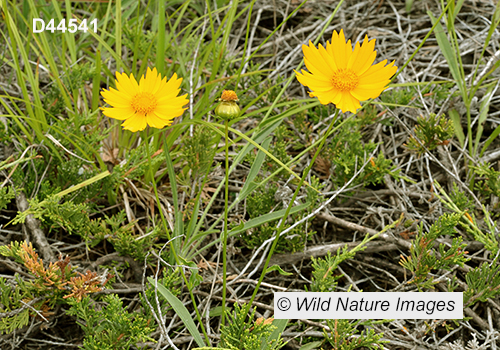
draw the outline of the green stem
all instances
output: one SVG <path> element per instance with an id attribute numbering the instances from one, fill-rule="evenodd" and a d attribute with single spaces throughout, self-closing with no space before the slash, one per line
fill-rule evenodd
<path id="1" fill-rule="evenodd" d="M 160 73 L 164 74 L 165 48 L 165 0 L 158 0 L 158 33 L 157 50 L 156 63 L 156 67 Z"/>
<path id="2" fill-rule="evenodd" d="M 164 230 L 168 239 L 172 254 L 177 266 L 181 266 L 182 263 L 176 251 L 174 241 L 170 235 L 166 220 L 161 209 L 161 205 L 151 162 L 151 157 L 149 147 L 149 138 L 146 131 L 144 134 L 145 145 L 149 168 L 149 173 L 153 187 L 154 192 Z M 188 280 L 182 268 L 180 268 L 180 271 L 185 284 L 188 289 L 193 306 L 197 316 L 197 318 L 207 343 L 210 344 L 210 341 L 202 322 L 202 319 L 197 306 L 196 301 Z M 166 140 L 166 136 L 165 135 L 164 146 L 164 151 L 166 159 L 169 178 L 171 184 L 176 181 L 175 174 L 173 171 L 173 166 Z M 175 206 L 175 211 L 177 215 L 178 210 L 177 206 Z M 176 187 L 172 186 L 172 191 L 176 191 Z M 179 219 L 176 214 L 176 220 Z"/>
<path id="3" fill-rule="evenodd" d="M 227 227 L 228 223 L 228 212 L 229 190 L 228 192 L 229 184 L 229 162 L 228 160 L 229 156 L 228 125 L 229 121 L 227 118 L 225 121 L 225 194 L 224 213 L 223 236 L 223 247 L 222 251 L 223 255 L 223 278 L 222 301 L 222 305 L 221 326 L 224 326 L 225 316 L 226 294 L 226 287 L 227 279 L 226 275 L 227 269 L 227 247 L 228 231 Z"/>
<path id="4" fill-rule="evenodd" d="M 115 34 L 116 42 L 115 40 L 116 53 L 119 58 L 116 63 L 118 71 L 121 65 L 122 67 L 122 58 L 121 60 L 122 54 L 122 19 L 122 2 L 121 0 L 117 0 L 116 2 L 115 13 L 116 21 L 115 30 Z"/>
<path id="5" fill-rule="evenodd" d="M 246 313 L 248 314 L 261 284 L 263 280 L 265 275 L 272 256 L 277 245 L 279 238 L 291 209 L 305 180 L 315 161 L 320 152 L 323 147 L 330 132 L 337 119 L 339 110 L 336 109 L 334 117 L 331 122 L 327 130 L 324 134 L 320 144 L 317 149 L 308 167 L 304 170 L 303 174 L 291 200 L 283 217 L 276 231 L 275 238 L 271 247 L 265 263 L 260 277 L 249 302 L 246 307 Z"/>

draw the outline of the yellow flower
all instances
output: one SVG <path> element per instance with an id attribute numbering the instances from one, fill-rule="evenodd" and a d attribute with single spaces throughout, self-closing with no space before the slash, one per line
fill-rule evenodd
<path id="1" fill-rule="evenodd" d="M 234 91 L 230 90 L 224 90 L 220 99 L 219 98 L 220 103 L 215 110 L 215 114 L 219 117 L 223 119 L 227 119 L 228 120 L 236 118 L 240 113 L 240 109 L 237 103 L 239 101 L 237 95 Z"/>
<path id="2" fill-rule="evenodd" d="M 182 77 L 178 79 L 175 73 L 170 80 L 167 81 L 166 77 L 162 79 L 155 68 L 152 69 L 148 68 L 147 73 L 142 77 L 138 84 L 132 73 L 130 77 L 123 73 L 116 72 L 116 85 L 117 89 L 110 88 L 101 92 L 105 102 L 113 107 L 102 107 L 103 114 L 113 119 L 124 120 L 122 126 L 127 130 L 134 132 L 144 130 L 147 125 L 160 129 L 171 124 L 173 119 L 183 114 L 183 111 L 187 109 L 183 107 L 188 103 L 187 94 L 181 96 L 177 96 L 180 90 L 179 87 L 182 81 Z"/>
<path id="3" fill-rule="evenodd" d="M 310 97 L 317 97 L 322 104 L 334 103 L 343 112 L 349 111 L 355 113 L 361 106 L 359 102 L 378 97 L 387 86 L 397 69 L 394 65 L 394 61 L 386 66 L 387 60 L 372 65 L 376 57 L 376 51 L 374 51 L 375 39 L 369 41 L 366 35 L 362 45 L 357 42 L 353 51 L 351 41 L 346 42 L 343 30 L 339 34 L 334 30 L 331 42 L 327 42 L 325 49 L 320 43 L 318 49 L 309 41 L 309 46 L 303 45 L 304 60 L 309 72 L 302 70 L 302 74 L 296 71 L 297 78 L 302 85 L 307 86 L 312 90 Z"/>

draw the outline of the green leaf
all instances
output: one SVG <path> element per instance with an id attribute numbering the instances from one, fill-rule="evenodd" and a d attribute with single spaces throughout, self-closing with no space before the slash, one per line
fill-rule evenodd
<path id="1" fill-rule="evenodd" d="M 238 227 L 234 228 L 229 232 L 229 236 L 233 236 L 240 233 L 245 231 L 251 228 L 260 226 L 265 223 L 277 220 L 283 217 L 287 209 L 283 209 L 278 211 L 277 211 L 257 217 L 246 222 L 242 228 L 240 224 Z M 291 208 L 290 214 L 298 212 L 307 208 L 311 203 L 305 203 Z"/>
<path id="2" fill-rule="evenodd" d="M 283 271 L 279 265 L 274 265 L 272 266 L 267 268 L 266 273 L 266 274 L 273 271 L 278 271 L 281 275 L 288 276 L 293 274 L 291 273 L 285 272 L 284 269 Z"/>
<path id="3" fill-rule="evenodd" d="M 464 147 L 465 137 L 462 127 L 459 114 L 455 109 L 451 109 L 449 112 L 449 116 L 453 123 L 454 130 L 462 148 Z"/>
<path id="4" fill-rule="evenodd" d="M 259 183 L 257 183 L 254 181 L 249 182 L 248 179 L 247 180 L 244 185 L 238 196 L 238 200 L 243 200 L 249 194 L 259 186 Z"/>
<path id="5" fill-rule="evenodd" d="M 209 317 L 217 317 L 221 315 L 222 315 L 222 306 L 218 306 L 209 310 Z"/>
<path id="6" fill-rule="evenodd" d="M 267 342 L 262 344 L 261 346 L 261 350 L 263 350 L 267 349 L 267 344 L 273 343 L 271 342 L 277 343 L 288 323 L 289 320 L 285 319 L 275 319 L 272 324 L 272 325 L 277 327 L 269 336 L 267 339 Z"/>
<path id="7" fill-rule="evenodd" d="M 405 9 L 407 13 L 410 13 L 413 5 L 413 0 L 406 0 L 405 3 Z M 302 350 L 302 348 L 300 349 Z"/>
<path id="8" fill-rule="evenodd" d="M 259 151 L 251 168 L 248 175 L 247 176 L 245 183 L 243 186 L 239 196 L 243 199 L 242 194 L 246 194 L 246 190 L 247 192 L 251 186 L 252 181 L 253 181 L 258 174 L 260 170 L 265 159 L 265 153 L 260 150 Z M 268 150 L 272 137 L 269 137 L 263 141 L 261 145 L 263 149 Z"/>
<path id="9" fill-rule="evenodd" d="M 500 124 L 490 135 L 486 141 L 480 153 L 480 156 L 481 158 L 488 147 L 495 139 L 500 133 Z"/>
<path id="10" fill-rule="evenodd" d="M 95 182 L 99 181 L 104 178 L 111 174 L 107 170 L 95 176 L 80 183 L 60 192 L 56 194 L 55 195 L 55 196 L 62 197 L 68 194 L 85 187 L 94 183 Z"/>
<path id="11" fill-rule="evenodd" d="M 278 164 L 296 178 L 300 181 L 301 177 L 284 164 L 273 155 L 266 150 L 253 140 L 238 130 L 233 128 L 229 128 L 230 131 L 236 134 L 244 139 L 250 143 L 263 152 L 270 158 Z M 306 181 L 304 181 L 304 184 L 309 187 L 315 191 L 319 193 L 319 191 L 313 187 Z"/>
<path id="12" fill-rule="evenodd" d="M 157 287 L 159 292 L 163 295 L 168 302 L 172 307 L 176 313 L 181 319 L 185 325 L 189 332 L 193 337 L 198 346 L 205 347 L 205 343 L 194 322 L 189 312 L 180 300 L 167 289 L 167 288 L 160 284 L 155 283 L 155 280 L 148 276 L 148 280 L 152 285 Z M 207 349 L 212 349 L 210 348 L 204 348 Z"/>
<path id="13" fill-rule="evenodd" d="M 458 0 L 455 5 L 455 7 L 453 15 L 453 19 L 455 20 L 455 19 L 462 7 L 464 2 L 464 0 Z"/>
<path id="14" fill-rule="evenodd" d="M 461 93 L 463 97 L 467 97 L 467 92 L 465 89 L 463 82 L 463 78 L 460 71 L 457 57 L 455 52 L 452 47 L 442 26 L 432 14 L 429 10 L 427 13 L 431 19 L 432 24 L 437 26 L 434 31 L 439 46 L 448 64 L 451 73 L 458 86 Z"/>
<path id="15" fill-rule="evenodd" d="M 477 124 L 477 128 L 473 154 L 475 155 L 478 148 L 483 131 L 484 127 L 483 126 L 487 118 L 490 105 L 493 95 L 494 91 L 498 85 L 494 86 L 490 86 L 487 90 L 481 102 L 479 118 Z"/>
<path id="16" fill-rule="evenodd" d="M 315 342 L 308 343 L 302 346 L 299 350 L 311 350 L 316 349 L 321 346 L 323 342 L 319 341 L 315 341 Z"/>

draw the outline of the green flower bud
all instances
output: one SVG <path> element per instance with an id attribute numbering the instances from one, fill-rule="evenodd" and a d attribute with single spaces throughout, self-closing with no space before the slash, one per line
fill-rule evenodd
<path id="1" fill-rule="evenodd" d="M 238 117 L 240 113 L 240 109 L 237 103 L 239 101 L 237 96 L 235 92 L 231 90 L 224 90 L 220 99 L 219 98 L 220 103 L 218 105 L 215 110 L 215 114 L 219 117 L 225 120 L 230 120 Z"/>

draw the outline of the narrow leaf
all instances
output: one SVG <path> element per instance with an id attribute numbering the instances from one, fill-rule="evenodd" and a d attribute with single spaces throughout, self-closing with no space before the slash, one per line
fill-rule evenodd
<path id="1" fill-rule="evenodd" d="M 56 196 L 58 196 L 62 197 L 65 195 L 85 187 L 106 177 L 111 174 L 107 170 L 91 178 L 71 187 L 56 194 Z"/>
<path id="2" fill-rule="evenodd" d="M 449 112 L 449 116 L 452 121 L 454 129 L 455 134 L 457 137 L 459 141 L 462 148 L 464 147 L 465 137 L 462 127 L 459 114 L 455 109 L 451 109 Z"/>
<path id="3" fill-rule="evenodd" d="M 456 54 L 452 47 L 442 26 L 432 14 L 429 10 L 428 14 L 431 19 L 433 25 L 436 25 L 434 32 L 439 46 L 448 64 L 451 73 L 459 88 L 463 96 L 467 96 L 467 92 L 464 87 L 462 75 L 461 75 Z"/>
<path id="4" fill-rule="evenodd" d="M 500 133 L 500 124 L 491 134 L 485 142 L 485 143 L 480 153 L 480 156 L 481 158 L 488 147 L 495 139 Z"/>
<path id="5" fill-rule="evenodd" d="M 315 342 L 308 343 L 302 346 L 299 350 L 310 350 L 317 349 L 321 346 L 323 342 L 319 341 L 315 341 Z"/>
<path id="6" fill-rule="evenodd" d="M 265 223 L 278 220 L 284 216 L 286 209 L 281 210 L 277 211 L 259 216 L 259 217 L 249 220 L 245 223 L 243 227 L 239 226 L 233 229 L 229 232 L 229 236 L 232 236 L 238 234 L 254 227 L 258 227 Z M 307 208 L 311 203 L 306 203 L 296 206 L 292 207 L 290 214 L 298 212 Z"/>
<path id="7" fill-rule="evenodd" d="M 275 320 L 277 319 L 274 319 L 272 325 L 277 327 L 269 336 L 266 344 L 264 342 L 261 346 L 261 350 L 263 350 L 267 349 L 267 344 L 271 343 L 273 341 L 278 341 L 287 325 L 289 320 L 283 319 Z"/>
<path id="8" fill-rule="evenodd" d="M 255 178 L 258 174 L 260 170 L 265 159 L 265 153 L 263 153 L 260 149 L 251 168 L 244 184 L 241 191 L 240 192 L 240 196 L 247 191 L 250 186 L 250 185 Z M 268 137 L 261 145 L 263 149 L 268 150 L 270 142 L 272 138 Z"/>
<path id="9" fill-rule="evenodd" d="M 494 86 L 490 86 L 487 91 L 482 100 L 480 108 L 480 113 L 479 115 L 477 128 L 473 154 L 475 155 L 479 145 L 484 128 L 484 124 L 487 118 L 491 100 L 494 94 L 500 83 L 498 83 Z"/>
<path id="10" fill-rule="evenodd" d="M 160 293 L 168 302 L 185 325 L 189 332 L 193 337 L 198 346 L 202 347 L 203 349 L 212 349 L 210 348 L 204 348 L 206 346 L 202 337 L 193 321 L 193 320 L 189 312 L 180 300 L 167 289 L 167 288 L 160 284 L 155 283 L 155 280 L 148 276 L 148 280 L 152 285 L 157 287 Z"/>
<path id="11" fill-rule="evenodd" d="M 279 274 L 286 276 L 292 275 L 292 273 L 285 272 L 279 265 L 274 265 L 272 266 L 267 268 L 266 270 L 266 274 L 273 271 L 278 271 Z"/>

